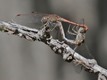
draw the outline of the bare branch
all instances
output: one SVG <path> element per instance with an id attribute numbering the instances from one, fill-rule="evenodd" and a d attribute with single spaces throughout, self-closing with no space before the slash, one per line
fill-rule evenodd
<path id="1" fill-rule="evenodd" d="M 34 41 L 37 40 L 43 42 L 49 46 L 55 53 L 61 55 L 65 61 L 70 62 L 72 61 L 73 63 L 78 64 L 83 66 L 85 70 L 89 72 L 96 73 L 98 74 L 98 80 L 107 80 L 107 70 L 97 64 L 97 61 L 93 59 L 88 59 L 80 55 L 79 53 L 75 52 L 75 53 L 73 56 L 74 51 L 73 49 L 69 47 L 70 46 L 66 44 L 63 42 L 58 41 L 60 40 L 53 39 L 51 35 L 50 36 L 49 26 L 43 26 L 45 27 L 40 30 L 29 28 L 25 26 L 20 25 L 15 23 L 9 23 L 2 21 L 0 21 L 0 31 L 1 31 L 11 34 L 16 35 L 22 38 L 24 38 L 28 40 Z M 61 23 L 58 24 L 61 25 Z"/>

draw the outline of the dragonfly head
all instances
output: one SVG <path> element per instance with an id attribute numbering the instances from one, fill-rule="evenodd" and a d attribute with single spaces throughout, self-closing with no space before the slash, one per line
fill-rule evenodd
<path id="1" fill-rule="evenodd" d="M 84 32 L 84 28 L 82 27 L 80 27 L 78 31 L 76 36 L 76 40 L 78 44 L 78 46 L 82 44 L 83 42 L 84 44 L 85 38 L 85 34 L 87 33 Z"/>
<path id="2" fill-rule="evenodd" d="M 43 24 L 47 22 L 49 18 L 50 17 L 46 16 L 42 18 L 41 21 Z"/>

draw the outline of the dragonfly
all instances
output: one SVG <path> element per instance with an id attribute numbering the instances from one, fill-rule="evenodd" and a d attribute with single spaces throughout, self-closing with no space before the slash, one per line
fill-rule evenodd
<path id="1" fill-rule="evenodd" d="M 48 23 L 53 23 L 59 21 L 59 22 L 63 22 L 67 23 L 71 25 L 74 25 L 74 27 L 73 29 L 72 27 L 72 31 L 75 31 L 72 33 L 69 31 L 67 32 L 71 33 L 71 36 L 72 34 L 76 35 L 75 41 L 78 43 L 74 49 L 74 54 L 76 49 L 77 51 L 77 46 L 78 47 L 80 47 L 80 44 L 82 46 L 82 42 L 83 44 L 85 40 L 85 34 L 88 30 L 88 26 L 83 23 L 84 24 L 80 24 L 67 19 L 61 17 L 55 14 L 49 14 L 34 12 L 27 14 L 17 14 L 15 18 L 12 20 L 15 21 L 17 23 L 21 23 L 22 21 L 22 25 L 24 21 L 26 25 L 26 23 L 32 23 L 30 24 L 35 23 L 34 25 L 35 27 L 35 24 L 38 24 L 38 26 L 41 26 Z M 83 51 L 85 50 L 87 50 L 85 51 L 89 53 L 89 49 L 86 47 L 84 48 L 83 46 L 82 49 L 83 47 Z M 76 30 L 74 30 L 74 28 L 76 28 L 78 29 Z M 70 28 L 71 27 L 67 28 L 70 29 Z M 79 50 L 80 48 L 78 48 Z"/>
<path id="2" fill-rule="evenodd" d="M 30 24 L 34 23 L 34 27 L 36 23 L 36 26 L 38 23 L 38 26 L 43 26 L 44 24 L 57 22 L 57 21 L 62 22 L 69 23 L 67 24 L 74 25 L 74 27 L 72 29 L 73 33 L 72 33 L 69 31 L 70 27 L 68 29 L 68 33 L 70 33 L 72 35 L 76 35 L 75 41 L 77 45 L 76 45 L 75 49 L 82 44 L 85 40 L 85 35 L 88 29 L 88 26 L 83 23 L 81 24 L 68 20 L 59 16 L 55 14 L 48 14 L 44 13 L 32 12 L 33 13 L 23 14 L 17 14 L 15 18 L 12 20 L 15 21 L 15 22 L 20 24 L 22 21 L 22 25 L 25 21 L 25 24 L 29 23 L 27 24 L 32 23 Z M 74 29 L 75 27 L 76 29 L 77 30 Z"/>
<path id="3" fill-rule="evenodd" d="M 70 27 L 68 29 L 68 33 L 70 33 L 72 35 L 76 35 L 75 41 L 77 45 L 75 46 L 77 47 L 81 45 L 85 40 L 85 35 L 88 29 L 88 26 L 83 23 L 81 24 L 68 20 L 59 16 L 55 14 L 48 14 L 44 13 L 32 12 L 33 13 L 25 14 L 17 14 L 15 18 L 12 20 L 20 24 L 22 22 L 23 23 L 24 21 L 26 25 L 27 22 L 28 24 L 31 23 L 31 24 L 34 23 L 34 27 L 36 23 L 37 24 L 40 26 L 45 25 L 43 24 L 58 22 L 56 21 L 63 22 L 71 24 L 69 25 L 74 25 L 74 27 L 72 29 L 73 33 L 72 33 L 69 31 Z M 76 29 L 77 30 L 74 29 L 75 27 Z"/>
<path id="4" fill-rule="evenodd" d="M 73 51 L 74 49 L 73 56 L 75 55 L 75 52 L 77 52 L 83 56 L 87 58 L 94 59 L 95 59 L 91 53 L 91 50 L 90 52 L 89 48 L 86 43 L 86 38 L 85 37 L 86 33 L 84 32 L 84 28 L 77 26 L 73 26 L 72 29 L 70 24 L 67 31 L 69 35 L 70 33 L 71 36 L 75 36 L 74 39 L 74 40 L 76 44 L 74 44 Z M 74 67 L 76 72 L 79 73 L 82 71 L 83 67 L 84 66 L 78 65 L 82 63 L 80 62 L 76 63 L 75 61 L 76 65 L 74 66 L 72 67 Z M 80 66 L 80 68 L 78 67 L 75 66 Z M 83 23 L 84 25 L 84 21 L 83 19 Z M 70 30 L 70 28 L 71 28 L 71 29 Z M 75 57 L 74 56 L 74 58 L 75 58 Z"/>
<path id="5" fill-rule="evenodd" d="M 49 14 L 34 12 L 33 12 L 29 14 L 17 14 L 15 18 L 16 19 L 12 21 L 19 22 L 23 21 L 21 22 L 26 21 L 28 23 L 39 23 L 46 24 L 51 22 L 52 23 L 59 21 L 62 22 L 68 23 L 72 25 L 78 26 L 84 28 L 85 33 L 88 29 L 87 25 L 83 24 L 79 24 L 75 22 L 68 20 L 59 16 L 55 14 Z"/>
<path id="6" fill-rule="evenodd" d="M 90 51 L 86 43 L 86 40 L 85 40 L 86 38 L 85 38 L 86 33 L 84 32 L 84 28 L 77 26 L 73 26 L 72 29 L 70 29 L 71 26 L 69 25 L 68 30 L 67 31 L 70 35 L 74 35 L 75 36 L 75 39 L 74 40 L 76 44 L 74 44 L 76 46 L 74 47 L 74 53 L 73 53 L 74 56 L 76 50 L 79 51 L 79 54 L 81 52 L 81 53 L 84 53 L 84 52 L 87 53 L 87 54 L 85 54 L 85 56 L 87 56 L 88 58 L 94 58 L 90 52 Z M 84 19 L 83 19 L 83 24 L 84 24 Z M 77 48 L 79 48 L 77 49 Z M 72 31 L 72 32 L 71 32 Z M 83 55 L 84 55 L 84 54 Z M 88 55 L 87 55 L 88 54 Z"/>

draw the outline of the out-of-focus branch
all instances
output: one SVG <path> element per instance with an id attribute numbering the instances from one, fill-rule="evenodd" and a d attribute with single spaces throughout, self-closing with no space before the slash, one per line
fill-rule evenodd
<path id="1" fill-rule="evenodd" d="M 70 62 L 72 61 L 74 63 L 78 65 L 78 64 L 83 66 L 84 67 L 86 71 L 94 73 L 97 73 L 98 75 L 98 80 L 107 80 L 107 70 L 97 64 L 96 60 L 92 59 L 87 59 L 79 54 L 80 53 L 75 52 L 75 53 L 74 55 L 74 51 L 73 49 L 68 46 L 70 45 L 65 44 L 65 43 L 55 39 L 54 40 L 50 34 L 49 26 L 45 26 L 40 30 L 29 28 L 25 26 L 20 25 L 15 23 L 9 23 L 2 21 L 0 21 L 0 31 L 5 32 L 9 34 L 17 35 L 18 36 L 22 38 L 24 38 L 28 40 L 34 41 L 37 40 L 43 42 L 49 46 L 55 53 L 61 55 L 65 61 Z M 62 26 L 60 22 L 59 21 L 58 26 Z"/>

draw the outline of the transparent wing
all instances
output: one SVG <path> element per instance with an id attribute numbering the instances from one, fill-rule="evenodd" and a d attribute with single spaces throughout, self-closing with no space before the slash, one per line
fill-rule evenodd
<path id="1" fill-rule="evenodd" d="M 86 58 L 91 59 L 95 59 L 91 53 L 91 52 L 86 44 L 87 43 L 84 43 L 80 45 L 80 47 L 79 45 L 75 51 L 78 52 L 78 53 Z M 78 65 L 76 66 L 74 66 L 76 72 L 79 73 L 82 71 L 83 67 L 84 66 Z"/>
<path id="2" fill-rule="evenodd" d="M 19 24 L 31 27 L 39 27 L 43 25 L 43 22 L 42 24 L 41 20 L 43 17 L 48 15 L 49 14 L 45 14 L 34 12 L 33 12 L 29 14 L 17 14 L 13 20 L 14 22 Z"/>
<path id="3" fill-rule="evenodd" d="M 76 50 L 76 52 L 80 53 L 81 55 L 85 57 L 90 59 L 94 59 L 94 58 L 89 48 L 86 43 L 87 42 L 84 43 L 79 46 L 78 47 Z"/>

